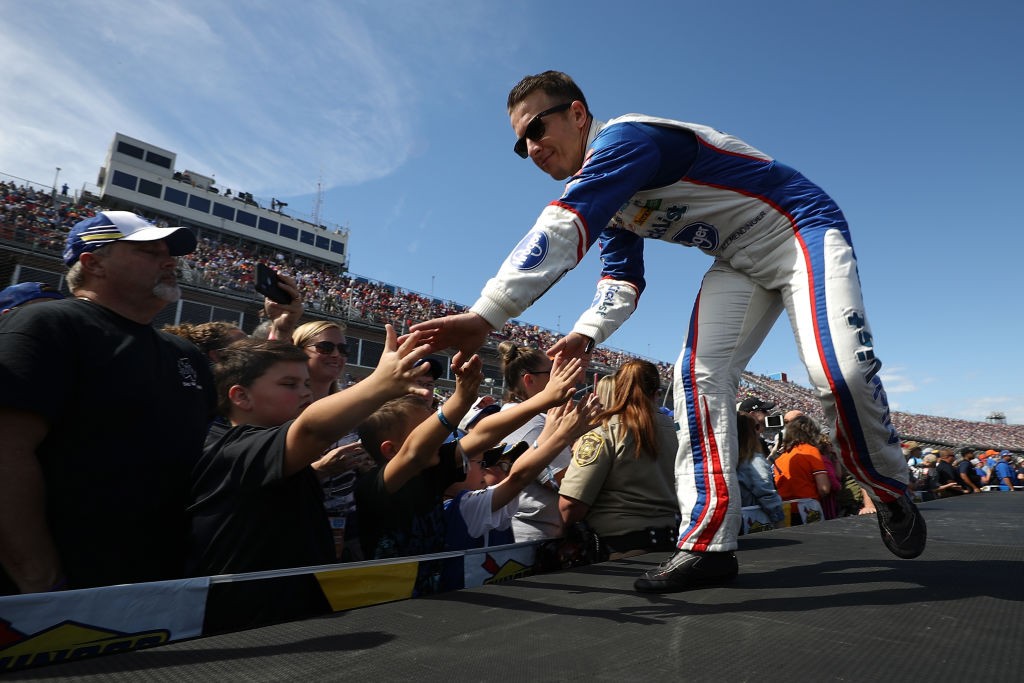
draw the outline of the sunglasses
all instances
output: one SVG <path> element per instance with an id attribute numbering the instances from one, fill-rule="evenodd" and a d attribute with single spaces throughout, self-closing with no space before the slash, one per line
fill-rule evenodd
<path id="1" fill-rule="evenodd" d="M 340 355 L 344 356 L 348 356 L 348 347 L 347 343 L 336 343 L 329 341 L 322 341 L 306 346 L 314 348 L 317 353 L 323 355 L 330 355 L 337 349 Z"/>
<path id="2" fill-rule="evenodd" d="M 507 460 L 501 460 L 496 463 L 492 465 L 487 465 L 484 462 L 484 469 L 500 469 L 503 473 L 508 474 L 512 466 L 511 462 Z"/>
<path id="3" fill-rule="evenodd" d="M 523 136 L 519 138 L 514 147 L 515 154 L 524 159 L 528 157 L 527 140 L 537 141 L 544 137 L 546 130 L 546 126 L 543 120 L 546 116 L 564 111 L 571 107 L 572 102 L 568 102 L 552 107 L 541 112 L 534 116 L 529 123 L 526 128 Z"/>

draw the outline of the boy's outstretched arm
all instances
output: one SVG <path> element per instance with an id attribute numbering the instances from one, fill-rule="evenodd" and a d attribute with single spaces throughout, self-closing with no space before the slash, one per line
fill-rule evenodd
<path id="1" fill-rule="evenodd" d="M 430 392 L 416 384 L 415 379 L 430 370 L 427 364 L 416 369 L 415 364 L 429 352 L 429 347 L 419 344 L 419 336 L 415 333 L 407 336 L 401 346 L 397 342 L 397 338 L 393 325 L 387 324 L 386 330 L 385 348 L 377 367 L 370 376 L 346 390 L 326 397 L 309 405 L 291 426 L 287 434 L 284 472 L 287 477 L 320 458 L 330 445 L 357 427 L 360 423 L 388 400 L 409 393 L 426 397 Z"/>
<path id="2" fill-rule="evenodd" d="M 526 486 L 537 478 L 543 469 L 549 465 L 554 458 L 578 438 L 598 425 L 597 417 L 602 409 L 596 395 L 591 394 L 577 403 L 570 401 L 550 409 L 547 414 L 546 439 L 535 448 L 531 448 L 515 460 L 507 477 L 495 487 L 492 493 L 492 511 L 496 511 L 516 498 Z"/>
<path id="3" fill-rule="evenodd" d="M 571 399 L 577 383 L 583 378 L 584 366 L 580 359 L 575 358 L 567 361 L 557 360 L 553 363 L 550 378 L 545 388 L 527 400 L 481 419 L 473 429 L 461 441 L 463 449 L 469 456 L 480 453 L 497 444 L 505 437 L 523 425 L 536 415 L 556 406 L 565 404 Z"/>
<path id="4" fill-rule="evenodd" d="M 483 377 L 481 359 L 476 354 L 463 364 L 461 351 L 453 358 L 452 369 L 456 377 L 456 387 L 453 395 L 438 412 L 429 416 L 419 424 L 405 440 L 394 457 L 386 463 L 383 474 L 385 489 L 391 493 L 397 491 L 411 479 L 425 469 L 439 462 L 439 448 L 453 431 L 448 425 L 457 425 L 471 407 Z"/>

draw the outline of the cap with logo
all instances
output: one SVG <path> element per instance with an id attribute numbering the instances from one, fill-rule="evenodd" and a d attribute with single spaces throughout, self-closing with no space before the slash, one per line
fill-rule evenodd
<path id="1" fill-rule="evenodd" d="M 475 424 L 488 415 L 500 412 L 501 408 L 500 404 L 496 403 L 491 403 L 484 406 L 479 406 L 479 400 L 476 406 L 470 409 L 460 423 L 459 428 L 465 430 L 472 428 Z"/>
<path id="2" fill-rule="evenodd" d="M 513 444 L 501 443 L 485 451 L 483 455 L 483 463 L 485 467 L 492 467 L 500 461 L 505 460 L 512 462 L 529 449 L 529 445 L 526 441 L 521 441 Z"/>
<path id="3" fill-rule="evenodd" d="M 171 256 L 181 256 L 192 252 L 196 248 L 197 240 L 193 233 L 187 227 L 160 227 L 136 214 L 126 211 L 104 211 L 77 223 L 68 234 L 62 260 L 70 267 L 77 262 L 82 253 L 90 252 L 117 241 L 144 242 L 166 240 Z"/>

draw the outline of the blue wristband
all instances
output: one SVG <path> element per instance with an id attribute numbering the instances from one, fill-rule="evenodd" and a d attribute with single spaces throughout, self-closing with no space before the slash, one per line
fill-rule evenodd
<path id="1" fill-rule="evenodd" d="M 439 408 L 437 413 L 437 417 L 442 425 L 454 435 L 457 437 L 458 435 L 457 429 L 449 422 L 443 413 L 443 409 Z"/>

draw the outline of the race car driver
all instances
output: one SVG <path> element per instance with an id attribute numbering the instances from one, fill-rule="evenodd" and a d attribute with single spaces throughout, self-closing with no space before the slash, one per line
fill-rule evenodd
<path id="1" fill-rule="evenodd" d="M 603 266 L 595 297 L 569 333 L 547 350 L 550 356 L 582 357 L 610 336 L 631 315 L 644 288 L 643 244 L 649 238 L 698 248 L 714 258 L 698 292 L 674 375 L 675 415 L 680 427 L 675 471 L 682 520 L 676 554 L 638 579 L 633 586 L 642 592 L 671 592 L 731 580 L 739 571 L 735 554 L 740 518 L 740 499 L 736 478 L 735 398 L 741 373 L 784 309 L 792 321 L 799 352 L 823 404 L 826 420 L 845 466 L 876 500 L 883 544 L 898 557 L 914 558 L 923 551 L 926 540 L 925 522 L 907 494 L 907 471 L 878 372 L 880 367 L 864 308 L 855 255 L 845 217 L 831 198 L 802 174 L 736 138 L 703 125 L 633 114 L 602 122 L 593 118 L 582 91 L 567 74 L 551 71 L 524 78 L 508 95 L 508 112 L 517 140 L 514 150 L 556 180 L 569 179 L 562 196 L 545 207 L 531 230 L 514 248 L 468 312 L 414 325 L 436 349 L 454 347 L 470 354 L 481 346 L 489 333 L 526 310 L 598 243 Z"/>

